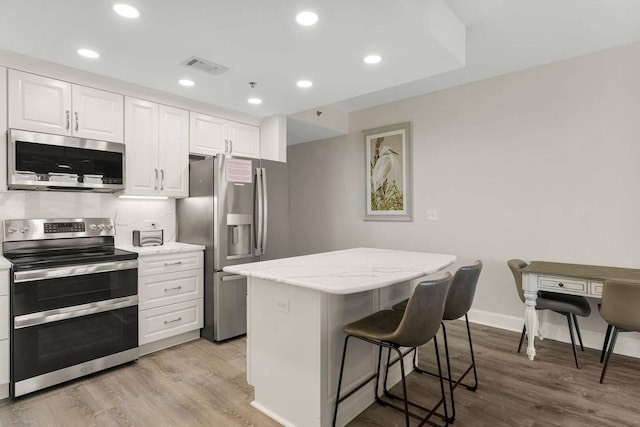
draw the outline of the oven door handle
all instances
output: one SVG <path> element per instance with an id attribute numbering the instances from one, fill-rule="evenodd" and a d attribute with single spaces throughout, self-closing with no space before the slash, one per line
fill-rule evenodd
<path id="1" fill-rule="evenodd" d="M 103 312 L 138 305 L 138 295 L 133 296 L 113 299 L 75 306 L 22 315 L 14 317 L 14 329 L 19 329 L 63 320 L 80 317 Z"/>
<path id="2" fill-rule="evenodd" d="M 129 261 L 109 262 L 84 265 L 63 266 L 51 268 L 34 270 L 23 271 L 14 273 L 14 283 L 17 283 L 74 276 L 123 270 L 138 268 L 138 260 L 127 260 Z"/>

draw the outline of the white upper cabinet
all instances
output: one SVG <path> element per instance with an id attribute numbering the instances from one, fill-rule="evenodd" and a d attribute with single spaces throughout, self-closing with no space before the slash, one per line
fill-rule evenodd
<path id="1" fill-rule="evenodd" d="M 116 94 L 15 70 L 9 70 L 8 105 L 9 128 L 28 130 L 116 142 L 123 143 L 123 95 Z"/>
<path id="2" fill-rule="evenodd" d="M 188 111 L 162 105 L 134 98 L 125 97 L 125 133 L 126 155 L 126 194 L 140 196 L 151 196 L 188 197 L 188 167 L 189 127 Z"/>
<path id="3" fill-rule="evenodd" d="M 233 155 L 252 158 L 260 158 L 260 128 L 252 125 L 230 121 L 227 121 L 229 145 L 228 152 Z"/>
<path id="4" fill-rule="evenodd" d="M 284 114 L 279 114 L 262 119 L 260 130 L 260 159 L 282 162 L 286 162 L 287 148 L 287 118 Z"/>
<path id="5" fill-rule="evenodd" d="M 78 137 L 92 139 L 117 142 L 123 142 L 123 97 L 122 95 L 86 87 L 76 85 L 72 85 L 72 99 L 73 115 L 72 119 L 73 127 L 73 135 Z"/>
<path id="6" fill-rule="evenodd" d="M 0 66 L 0 140 L 4 146 L 6 144 L 7 130 L 7 112 L 6 108 L 7 104 L 5 101 L 7 100 L 7 90 L 6 84 L 7 80 L 6 75 L 6 68 Z M 0 192 L 3 192 L 7 190 L 7 182 L 6 184 L 7 173 L 6 169 L 7 165 L 6 156 L 7 154 L 5 146 L 0 149 Z"/>
<path id="7" fill-rule="evenodd" d="M 256 158 L 260 158 L 260 130 L 258 127 L 242 123 L 235 122 L 204 114 L 192 112 L 190 114 L 190 146 L 189 151 L 194 154 L 207 155 L 213 155 L 226 153 L 243 157 Z"/>
<path id="8" fill-rule="evenodd" d="M 173 197 L 188 197 L 189 139 L 189 111 L 162 105 L 160 105 L 159 109 L 159 126 L 158 165 L 160 172 L 161 194 Z"/>
<path id="9" fill-rule="evenodd" d="M 191 153 L 205 155 L 214 155 L 226 152 L 226 120 L 200 113 L 190 112 L 190 142 L 189 149 Z"/>

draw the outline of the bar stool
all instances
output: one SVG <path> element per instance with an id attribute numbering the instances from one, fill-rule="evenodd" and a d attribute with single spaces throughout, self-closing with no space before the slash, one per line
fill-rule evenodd
<path id="1" fill-rule="evenodd" d="M 576 369 L 579 367 L 572 324 L 572 317 L 582 352 L 584 348 L 576 315 L 588 317 L 592 311 L 586 298 L 581 296 L 539 291 L 536 303 L 536 310 L 550 310 L 556 312 L 565 316 L 567 320 L 569 329 Z M 528 265 L 525 261 L 518 259 L 511 259 L 507 264 L 513 275 L 517 291 L 520 298 L 523 303 L 525 302 L 524 292 L 522 282 L 522 270 Z M 523 328 L 518 348 L 518 353 L 520 352 L 524 339 L 526 331 L 526 324 Z"/>
<path id="2" fill-rule="evenodd" d="M 477 390 L 478 381 L 472 342 L 468 318 L 467 314 L 472 305 L 479 276 L 483 266 L 481 260 L 477 260 L 470 265 L 464 266 L 459 268 L 453 277 L 451 286 L 446 301 L 442 324 L 442 328 L 445 347 L 445 352 L 447 363 L 447 370 L 451 403 L 452 407 L 452 415 L 448 422 L 453 422 L 455 419 L 455 407 L 453 391 L 457 386 L 461 384 L 469 390 L 473 391 Z M 463 315 L 465 318 L 471 358 L 471 363 L 461 376 L 455 382 L 452 378 L 447 336 L 446 331 L 445 320 L 455 320 L 461 318 Z M 421 369 L 417 366 L 416 353 L 414 348 L 413 368 L 416 372 L 436 376 L 437 374 Z M 474 376 L 474 384 L 471 386 L 461 382 L 472 369 Z M 408 299 L 393 306 L 393 310 L 404 311 L 406 308 Z M 389 366 L 389 359 L 387 363 Z"/>
<path id="3" fill-rule="evenodd" d="M 640 302 L 640 283 L 617 280 L 608 280 L 604 283 L 600 314 L 608 324 L 607 334 L 604 347 L 608 347 L 600 380 L 600 383 L 603 383 L 611 356 L 613 352 L 619 332 L 640 332 L 640 312 L 638 309 Z M 607 342 L 612 328 L 613 330 L 610 343 Z"/>
<path id="4" fill-rule="evenodd" d="M 422 420 L 421 425 L 428 422 L 429 418 L 434 415 L 442 402 L 444 407 L 445 426 L 448 418 L 442 374 L 440 378 L 441 401 L 432 408 L 428 409 L 409 401 L 407 395 L 406 383 L 403 356 L 400 347 L 418 347 L 434 339 L 438 369 L 441 375 L 441 368 L 436 337 L 443 315 L 447 295 L 451 282 L 451 276 L 448 272 L 443 278 L 422 282 L 418 284 L 411 297 L 404 312 L 389 310 L 382 310 L 357 321 L 344 326 L 345 337 L 332 426 L 336 425 L 338 405 L 375 378 L 375 398 L 376 402 L 404 412 L 406 425 L 409 427 L 409 416 Z M 340 397 L 344 366 L 348 343 L 351 337 L 379 346 L 378 363 L 375 375 L 367 379 L 344 396 Z M 378 393 L 382 348 L 387 348 L 389 352 L 394 351 L 399 355 L 402 381 L 404 407 L 402 408 L 382 400 Z M 409 411 L 409 405 L 428 411 L 427 415 L 423 417 Z"/>

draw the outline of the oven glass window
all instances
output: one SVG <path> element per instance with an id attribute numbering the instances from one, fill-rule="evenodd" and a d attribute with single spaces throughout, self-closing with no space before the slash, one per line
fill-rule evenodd
<path id="1" fill-rule="evenodd" d="M 13 283 L 13 302 L 14 316 L 79 305 L 99 301 L 134 295 L 137 295 L 137 269 L 128 269 L 108 272 L 41 280 Z"/>
<path id="2" fill-rule="evenodd" d="M 137 347 L 138 343 L 138 305 L 115 310 L 13 330 L 13 381 L 15 382 L 74 365 Z"/>

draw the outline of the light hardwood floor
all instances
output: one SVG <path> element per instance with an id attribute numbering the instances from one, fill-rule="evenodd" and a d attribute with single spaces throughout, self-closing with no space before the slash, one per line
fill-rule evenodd
<path id="1" fill-rule="evenodd" d="M 221 344 L 213 344 L 202 339 L 146 356 L 134 363 L 46 390 L 12 401 L 6 400 L 0 403 L 0 426 L 275 426 L 280 425 L 249 405 L 253 392 L 245 378 L 245 338 Z M 581 369 L 575 369 L 570 345 L 546 340 L 536 344 L 538 355 L 535 362 L 529 362 L 525 355 L 516 353 L 519 334 L 477 325 L 472 326 L 480 384 L 476 393 L 460 388 L 456 390 L 457 417 L 453 427 L 528 426 L 640 426 L 640 360 L 619 356 L 613 358 L 604 386 L 598 383 L 601 368 L 598 351 L 589 349 L 579 354 Z M 349 425 L 354 427 L 369 426 L 403 426 L 404 419 L 401 413 L 374 404 Z M 467 361 L 466 333 L 463 322 L 449 322 L 449 332 L 454 371 L 461 371 Z M 428 404 L 437 401 L 438 383 L 435 378 L 414 373 L 409 376 L 409 392 L 411 397 Z M 433 346 L 428 344 L 421 351 L 421 365 L 433 368 Z"/>

